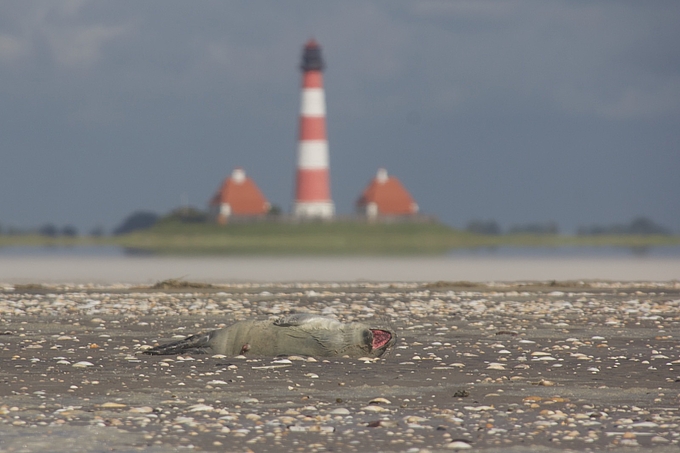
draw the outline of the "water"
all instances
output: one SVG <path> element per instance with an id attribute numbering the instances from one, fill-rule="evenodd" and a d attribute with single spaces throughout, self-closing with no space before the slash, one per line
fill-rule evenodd
<path id="1" fill-rule="evenodd" d="M 443 281 L 506 281 L 593 280 L 660 281 L 680 280 L 680 255 L 649 254 L 640 256 L 633 253 L 589 255 L 549 253 L 517 254 L 517 250 L 489 253 L 465 252 L 433 257 L 248 257 L 184 257 L 132 256 L 107 248 L 102 255 L 89 250 L 60 254 L 52 250 L 46 254 L 0 253 L 0 284 L 23 283 L 43 283 L 150 284 L 171 278 L 220 283 L 237 282 L 279 282 L 302 281 L 337 282 L 352 281 L 403 281 L 420 282 Z"/>
<path id="2" fill-rule="evenodd" d="M 76 256 L 108 257 L 123 256 L 128 254 L 124 248 L 113 245 L 76 245 L 74 246 L 10 246 L 0 247 L 0 257 L 10 256 L 11 257 L 23 257 Z"/>
<path id="3" fill-rule="evenodd" d="M 552 257 L 566 258 L 571 257 L 591 258 L 600 257 L 628 257 L 632 256 L 641 257 L 673 257 L 680 258 L 680 245 L 665 245 L 661 246 L 624 247 L 606 246 L 601 247 L 589 246 L 536 247 L 515 247 L 509 246 L 456 249 L 451 251 L 448 255 L 456 257 L 474 256 L 485 257 L 527 257 L 531 258 Z"/>
<path id="4" fill-rule="evenodd" d="M 623 247 L 609 246 L 605 247 L 583 246 L 547 247 L 517 247 L 509 246 L 465 248 L 451 250 L 447 255 L 454 258 L 459 257 L 502 257 L 525 258 L 571 258 L 575 257 L 584 258 L 613 257 L 655 257 L 680 258 L 680 245 L 669 245 L 665 246 Z M 132 249 L 128 249 L 113 245 L 78 245 L 74 246 L 12 246 L 0 247 L 0 257 L 89 257 L 153 256 L 153 254 Z"/>

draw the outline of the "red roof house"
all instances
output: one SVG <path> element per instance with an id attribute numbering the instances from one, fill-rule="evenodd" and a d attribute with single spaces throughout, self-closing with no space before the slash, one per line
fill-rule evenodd
<path id="1" fill-rule="evenodd" d="M 390 176 L 384 168 L 380 168 L 377 173 L 375 178 L 368 184 L 362 195 L 357 201 L 357 210 L 370 218 L 374 218 L 380 216 L 400 216 L 413 215 L 417 213 L 419 208 L 410 194 L 396 177 Z"/>
<path id="2" fill-rule="evenodd" d="M 229 216 L 258 216 L 266 214 L 270 208 L 270 204 L 252 179 L 246 176 L 245 172 L 242 168 L 238 167 L 233 170 L 232 175 L 225 180 L 220 188 L 211 200 L 210 205 L 212 212 L 219 223 L 226 223 Z"/>

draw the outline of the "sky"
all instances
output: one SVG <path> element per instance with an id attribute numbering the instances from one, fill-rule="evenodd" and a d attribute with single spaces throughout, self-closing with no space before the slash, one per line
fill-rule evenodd
<path id="1" fill-rule="evenodd" d="M 680 233 L 680 5 L 679 1 L 489 0 L 354 1 L 330 2 L 293 1 L 61 0 L 7 0 L 0 3 L 0 227 L 32 228 L 46 224 L 75 225 L 83 234 L 100 225 L 109 231 L 138 209 L 164 214 L 186 202 L 203 210 L 225 177 L 237 166 L 243 167 L 272 203 L 290 212 L 293 200 L 301 78 L 299 67 L 303 44 L 312 37 L 320 43 L 326 63 L 325 82 L 332 193 L 338 214 L 352 214 L 356 200 L 380 166 L 399 178 L 415 198 L 422 211 L 452 226 L 464 228 L 471 220 L 495 220 L 504 228 L 529 223 L 555 221 L 563 232 L 574 232 L 578 226 L 621 224 L 641 215 Z"/>

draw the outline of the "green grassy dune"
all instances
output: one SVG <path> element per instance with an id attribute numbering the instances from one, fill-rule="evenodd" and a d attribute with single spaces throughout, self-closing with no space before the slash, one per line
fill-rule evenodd
<path id="1" fill-rule="evenodd" d="M 440 224 L 371 224 L 335 222 L 331 223 L 312 223 L 292 224 L 261 223 L 227 225 L 163 223 L 149 230 L 128 235 L 119 239 L 122 245 L 133 248 L 150 249 L 163 253 L 238 254 L 399 254 L 440 253 L 451 247 L 462 246 L 472 240 L 469 234 L 456 231 Z"/>
<path id="2" fill-rule="evenodd" d="M 189 224 L 172 221 L 164 221 L 149 229 L 121 236 L 94 238 L 87 237 L 67 238 L 49 238 L 37 235 L 0 236 L 0 247 L 13 245 L 34 246 L 114 245 L 161 254 L 199 255 L 252 254 L 272 255 L 283 254 L 382 255 L 443 254 L 452 249 L 502 246 L 549 247 L 589 246 L 598 247 L 611 246 L 635 248 L 680 244 L 680 236 L 641 236 L 627 235 L 605 236 L 523 235 L 508 235 L 490 236 L 468 233 L 437 223 L 384 223 L 372 224 L 355 222 L 307 223 L 296 224 L 259 222 L 255 223 L 220 225 L 204 223 Z"/>

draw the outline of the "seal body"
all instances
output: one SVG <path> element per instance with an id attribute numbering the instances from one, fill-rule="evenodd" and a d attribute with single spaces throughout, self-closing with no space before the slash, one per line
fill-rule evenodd
<path id="1" fill-rule="evenodd" d="M 391 329 L 375 327 L 364 323 L 343 323 L 328 317 L 306 314 L 296 314 L 282 317 L 275 320 L 251 321 L 242 321 L 222 329 L 192 336 L 180 341 L 158 346 L 146 351 L 147 354 L 175 354 L 191 350 L 231 356 L 242 354 L 253 356 L 305 355 L 307 356 L 326 357 L 342 356 L 359 357 L 365 356 L 374 357 L 382 356 L 396 341 L 396 336 Z"/>

